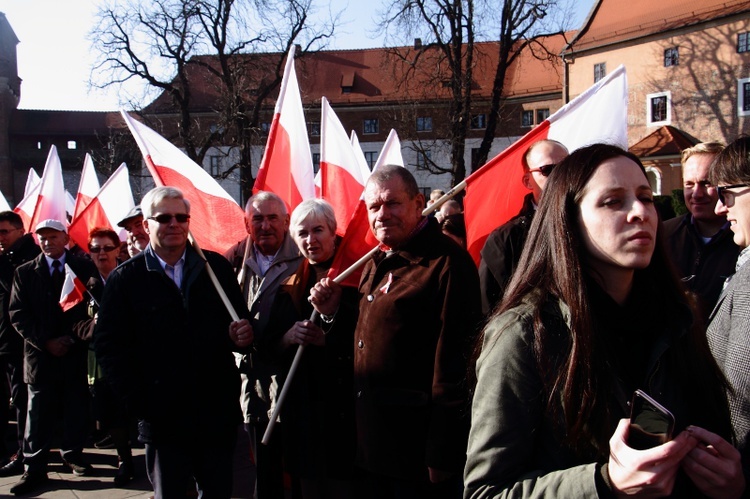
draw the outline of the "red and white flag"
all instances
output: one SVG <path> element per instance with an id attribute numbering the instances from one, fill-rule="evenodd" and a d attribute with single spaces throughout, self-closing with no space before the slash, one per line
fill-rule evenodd
<path id="1" fill-rule="evenodd" d="M 71 215 L 74 221 L 83 210 L 92 200 L 96 196 L 100 189 L 100 185 L 91 156 L 87 153 L 85 157 L 77 194 L 75 198 L 75 205 Z"/>
<path id="2" fill-rule="evenodd" d="M 322 96 L 321 118 L 320 168 L 319 172 L 321 180 L 321 197 L 333 206 L 337 224 L 337 234 L 343 236 L 363 192 L 364 186 L 370 172 L 365 173 L 361 170 L 358 158 L 350 140 L 344 128 L 326 98 Z"/>
<path id="3" fill-rule="evenodd" d="M 75 274 L 66 262 L 65 267 L 65 277 L 59 301 L 61 307 L 63 311 L 66 311 L 80 303 L 84 300 L 84 293 L 86 293 L 86 287 Z"/>
<path id="4" fill-rule="evenodd" d="M 55 219 L 67 225 L 66 206 L 66 199 L 60 160 L 54 144 L 50 149 L 45 167 L 39 185 L 17 205 L 14 211 L 20 215 L 28 232 L 32 232 L 39 222 L 49 219 Z"/>
<path id="5" fill-rule="evenodd" d="M 355 153 L 359 166 L 360 171 L 362 172 L 362 176 L 366 179 L 369 178 L 370 173 L 370 169 L 366 158 L 362 149 L 356 132 L 353 129 L 350 136 L 350 142 Z"/>
<path id="6" fill-rule="evenodd" d="M 116 225 L 118 221 L 122 220 L 135 205 L 129 179 L 129 173 L 126 164 L 122 163 L 118 168 L 93 196 L 87 206 L 72 220 L 68 230 L 70 238 L 82 248 L 87 249 L 89 232 L 95 228 L 109 228 L 117 232 L 121 241 L 126 239 L 126 231 Z"/>
<path id="7" fill-rule="evenodd" d="M 583 146 L 599 142 L 614 144 L 627 149 L 627 81 L 625 67 L 621 65 L 610 74 L 563 107 L 495 157 L 466 179 L 467 187 L 464 202 L 468 249 L 477 264 L 480 260 L 480 252 L 489 233 L 516 215 L 522 206 L 524 196 L 529 192 L 522 184 L 523 169 L 521 159 L 530 145 L 542 139 L 551 139 L 563 143 L 571 152 Z"/>
<path id="8" fill-rule="evenodd" d="M 362 194 L 348 225 L 346 233 L 342 239 L 331 267 L 328 273 L 329 277 L 335 278 L 379 244 L 371 230 L 366 207 Z M 373 173 L 380 165 L 393 164 L 404 167 L 401 151 L 400 141 L 395 130 L 391 130 L 373 169 Z M 363 267 L 359 268 L 339 283 L 346 286 L 358 287 Z"/>
<path id="9" fill-rule="evenodd" d="M 25 185 L 24 198 L 28 196 L 32 193 L 34 189 L 38 187 L 41 181 L 40 177 L 33 168 L 30 168 L 27 176 L 27 180 Z"/>
<path id="10" fill-rule="evenodd" d="M 253 192 L 268 191 L 275 193 L 285 202 L 290 213 L 301 201 L 315 197 L 314 174 L 312 159 L 300 92 L 294 65 L 295 46 L 292 46 L 287 56 L 285 69 L 263 158 L 253 188 Z"/>
<path id="11" fill-rule="evenodd" d="M 190 226 L 191 232 L 201 248 L 223 253 L 239 240 L 247 237 L 243 210 L 237 203 L 218 183 L 213 177 L 176 147 L 152 129 L 131 118 L 126 112 L 120 111 L 143 155 L 145 162 L 157 185 L 175 187 L 181 190 L 191 205 L 191 217 Z"/>

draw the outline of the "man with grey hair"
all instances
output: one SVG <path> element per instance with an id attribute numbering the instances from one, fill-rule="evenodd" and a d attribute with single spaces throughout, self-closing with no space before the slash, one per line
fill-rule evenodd
<path id="1" fill-rule="evenodd" d="M 273 192 L 260 191 L 248 200 L 245 209 L 245 223 L 249 236 L 247 240 L 237 244 L 224 255 L 240 275 L 244 295 L 251 314 L 251 323 L 258 348 L 262 351 L 266 337 L 266 329 L 279 285 L 296 272 L 302 258 L 296 245 L 289 234 L 289 216 L 287 207 L 283 200 Z M 239 357 L 238 362 L 242 377 L 241 401 L 245 424 L 256 458 L 256 497 L 272 499 L 284 497 L 281 439 L 282 425 L 277 425 L 269 445 L 255 445 L 266 430 L 278 388 L 279 366 L 255 352 Z"/>
<path id="2" fill-rule="evenodd" d="M 357 462 L 365 471 L 365 479 L 372 496 L 381 499 L 400 497 L 461 497 L 462 474 L 468 435 L 468 388 L 465 382 L 469 352 L 475 340 L 480 314 L 480 302 L 476 267 L 467 252 L 445 236 L 434 218 L 422 216 L 424 198 L 410 172 L 403 167 L 384 165 L 372 173 L 366 184 L 364 195 L 371 231 L 381 244 L 380 249 L 365 265 L 359 287 L 359 312 L 354 341 L 354 379 L 357 438 Z M 311 302 L 325 320 L 336 320 L 342 288 L 329 279 L 324 279 L 311 290 Z"/>
<path id="3" fill-rule="evenodd" d="M 252 331 L 247 320 L 249 316 L 230 266 L 221 255 L 204 250 L 205 261 L 188 241 L 191 206 L 178 189 L 159 186 L 146 194 L 141 203 L 144 229 L 150 241 L 143 251 L 118 267 L 110 275 L 102 298 L 94 336 L 95 351 L 106 380 L 125 401 L 130 412 L 138 419 L 139 441 L 145 444 L 147 472 L 157 497 L 184 497 L 190 478 L 194 479 L 202 497 L 230 498 L 232 491 L 233 456 L 240 413 L 237 396 L 240 381 L 231 351 L 244 351 L 252 341 Z M 209 264 L 223 291 L 237 314 L 245 320 L 233 321 L 209 275 Z"/>
<path id="4" fill-rule="evenodd" d="M 726 216 L 716 214 L 714 210 L 718 200 L 717 188 L 709 180 L 710 167 L 716 157 L 724 148 L 723 144 L 715 142 L 697 144 L 682 151 L 681 159 L 683 182 L 683 195 L 688 214 L 665 221 L 663 225 L 668 252 L 680 275 L 688 288 L 696 294 L 705 321 L 717 301 L 726 278 L 733 274 L 740 249 L 735 243 Z"/>

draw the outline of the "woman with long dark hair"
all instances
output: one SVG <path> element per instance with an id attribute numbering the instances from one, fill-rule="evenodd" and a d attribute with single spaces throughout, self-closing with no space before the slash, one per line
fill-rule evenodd
<path id="1" fill-rule="evenodd" d="M 472 423 L 465 474 L 466 497 L 594 497 L 601 495 L 738 497 L 744 487 L 738 453 L 729 443 L 731 436 L 724 378 L 709 353 L 701 324 L 694 322 L 694 307 L 667 262 L 660 242 L 658 217 L 643 166 L 635 156 L 613 145 L 596 144 L 575 151 L 552 171 L 517 268 L 502 301 L 485 329 L 476 369 L 477 381 L 472 408 Z M 645 451 L 628 447 L 629 402 L 636 388 L 645 391 L 675 414 L 674 439 Z"/>

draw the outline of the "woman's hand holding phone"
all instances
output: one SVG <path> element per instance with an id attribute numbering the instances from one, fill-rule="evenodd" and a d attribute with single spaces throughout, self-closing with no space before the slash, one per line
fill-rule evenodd
<path id="1" fill-rule="evenodd" d="M 729 443 L 718 435 L 702 428 L 691 426 L 682 433 L 688 433 L 697 441 L 697 445 L 690 451 L 682 462 L 682 466 L 686 473 L 700 491 L 709 497 L 718 498 L 734 498 L 741 497 L 746 485 L 741 465 L 740 453 Z"/>
<path id="2" fill-rule="evenodd" d="M 684 457 L 697 445 L 697 441 L 690 432 L 685 431 L 680 433 L 677 437 L 661 445 L 645 450 L 636 450 L 627 445 L 628 434 L 630 423 L 630 419 L 621 419 L 610 441 L 610 456 L 608 464 L 608 472 L 615 495 L 619 497 L 633 496 L 644 497 L 661 497 L 669 495 L 673 489 L 677 472 Z"/>

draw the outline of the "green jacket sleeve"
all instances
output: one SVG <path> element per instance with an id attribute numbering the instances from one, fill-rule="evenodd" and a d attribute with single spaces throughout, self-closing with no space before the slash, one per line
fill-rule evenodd
<path id="1" fill-rule="evenodd" d="M 464 498 L 492 498 L 597 497 L 595 463 L 567 466 L 558 470 L 545 464 L 558 462 L 557 456 L 546 456 L 545 452 L 553 455 L 556 444 L 549 431 L 545 431 L 545 399 L 542 380 L 533 353 L 533 334 L 530 316 L 513 309 L 491 320 L 486 328 L 482 352 L 477 362 L 477 383 L 472 405 L 472 420 L 464 479 L 465 483 Z"/>

